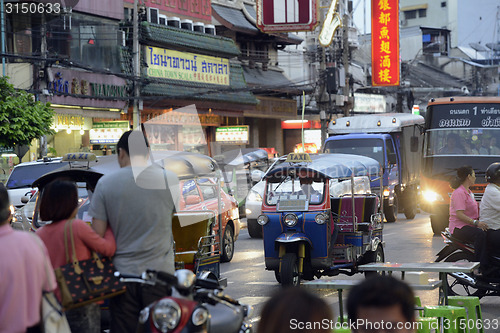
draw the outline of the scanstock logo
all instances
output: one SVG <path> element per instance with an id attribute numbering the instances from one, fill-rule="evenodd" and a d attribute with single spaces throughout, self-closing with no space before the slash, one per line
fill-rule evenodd
<path id="1" fill-rule="evenodd" d="M 248 172 L 242 163 L 239 166 L 237 161 L 243 161 L 241 150 L 236 154 L 231 155 L 231 160 L 235 162 L 227 161 L 223 164 L 228 165 L 228 170 L 220 170 L 214 161 L 210 162 L 208 158 L 203 155 L 199 160 L 214 170 L 210 174 L 196 175 L 197 166 L 185 158 L 187 152 L 175 150 L 175 146 L 184 146 L 177 143 L 177 134 L 188 128 L 191 142 L 196 142 L 201 151 L 209 151 L 204 129 L 201 124 L 195 104 L 175 110 L 177 123 L 171 125 L 161 115 L 151 119 L 144 123 L 142 128 L 135 128 L 129 138 L 129 150 L 134 178 L 137 185 L 144 189 L 169 191 L 173 199 L 180 223 L 182 227 L 190 225 L 206 220 L 207 214 L 213 212 L 207 207 L 206 213 L 196 212 L 190 212 L 180 205 L 183 190 L 188 191 L 192 188 L 193 180 L 197 181 L 198 176 L 211 179 L 214 186 L 218 182 L 218 188 L 223 191 L 222 184 L 227 185 L 222 179 L 224 172 Z M 211 215 L 216 216 L 233 208 L 229 205 L 220 203 L 220 212 L 215 212 Z M 212 151 L 217 151 L 217 147 L 211 143 Z M 184 177 L 187 171 L 193 173 L 188 177 Z M 180 172 L 184 175 L 180 180 L 179 176 Z M 178 167 L 173 168 L 175 162 Z M 145 137 L 150 145 L 146 143 Z M 206 172 L 207 168 L 202 168 Z"/>

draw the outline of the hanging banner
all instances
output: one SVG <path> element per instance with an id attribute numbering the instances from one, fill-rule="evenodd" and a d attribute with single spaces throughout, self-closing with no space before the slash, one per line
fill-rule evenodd
<path id="1" fill-rule="evenodd" d="M 257 21 L 256 25 L 263 33 L 276 32 L 285 32 L 308 31 L 314 30 L 318 23 L 318 1 L 312 0 L 256 0 Z"/>
<path id="2" fill-rule="evenodd" d="M 371 4 L 372 14 L 372 86 L 396 86 L 400 84 L 399 39 L 399 0 L 372 0 Z"/>

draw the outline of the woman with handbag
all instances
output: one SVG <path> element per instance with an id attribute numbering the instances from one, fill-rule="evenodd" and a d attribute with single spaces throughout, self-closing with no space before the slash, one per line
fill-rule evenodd
<path id="1" fill-rule="evenodd" d="M 91 259 L 93 250 L 106 256 L 113 256 L 116 250 L 116 241 L 109 227 L 102 238 L 85 222 L 75 218 L 78 211 L 78 196 L 76 183 L 63 180 L 56 180 L 45 186 L 41 199 L 40 210 L 40 218 L 44 221 L 52 221 L 36 231 L 38 236 L 42 239 L 48 250 L 52 265 L 57 273 L 57 269 L 71 262 L 73 258 L 82 261 Z M 70 309 L 65 313 L 73 333 L 100 333 L 100 309 L 98 304 L 94 302 L 87 305 Z M 55 293 L 61 302 L 61 291 L 64 287 L 58 277 L 59 288 Z"/>

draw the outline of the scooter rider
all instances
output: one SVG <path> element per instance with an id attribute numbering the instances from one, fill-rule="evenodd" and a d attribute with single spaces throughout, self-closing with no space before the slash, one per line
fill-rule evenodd
<path id="1" fill-rule="evenodd" d="M 500 248 L 498 246 L 500 243 L 500 162 L 494 162 L 486 169 L 486 179 L 489 183 L 486 188 L 480 204 L 480 220 L 488 225 L 490 228 L 487 232 L 487 239 L 488 249 L 491 251 L 495 251 L 500 252 Z"/>

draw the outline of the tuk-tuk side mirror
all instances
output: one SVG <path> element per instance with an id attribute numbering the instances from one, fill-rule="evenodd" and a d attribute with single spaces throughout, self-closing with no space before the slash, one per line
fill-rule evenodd
<path id="1" fill-rule="evenodd" d="M 392 153 L 388 154 L 388 162 L 390 165 L 394 165 L 397 164 L 397 157 L 395 153 Z"/>
<path id="2" fill-rule="evenodd" d="M 186 205 L 192 205 L 197 204 L 201 202 L 201 200 L 200 196 L 194 195 L 189 195 L 185 197 L 185 201 Z"/>
<path id="3" fill-rule="evenodd" d="M 410 139 L 410 151 L 413 152 L 418 152 L 419 145 L 419 141 L 417 136 L 412 136 Z"/>
<path id="4" fill-rule="evenodd" d="M 259 182 L 262 178 L 264 174 L 264 172 L 260 170 L 253 170 L 251 173 L 251 178 L 252 182 Z"/>
<path id="5" fill-rule="evenodd" d="M 21 199 L 21 203 L 26 204 L 29 202 L 30 198 L 27 196 L 23 196 Z"/>

